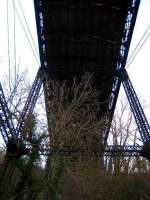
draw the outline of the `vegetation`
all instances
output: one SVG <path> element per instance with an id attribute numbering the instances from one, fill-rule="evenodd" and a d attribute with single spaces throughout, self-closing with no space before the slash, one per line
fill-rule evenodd
<path id="1" fill-rule="evenodd" d="M 99 100 L 101 94 L 93 87 L 92 76 L 86 73 L 79 82 L 76 78 L 70 83 L 68 88 L 68 82 L 46 81 L 47 87 L 51 88 L 50 93 L 46 93 L 48 112 L 48 118 L 49 126 L 48 130 L 36 128 L 38 120 L 35 114 L 25 122 L 25 127 L 22 131 L 25 138 L 26 133 L 32 134 L 32 138 L 31 142 L 32 150 L 30 154 L 18 160 L 7 160 L 5 156 L 5 152 L 1 153 L 0 162 L 0 188 L 1 200 L 131 200 L 146 200 L 150 199 L 149 181 L 150 182 L 149 164 L 145 159 L 128 157 L 124 158 L 120 157 L 116 157 L 100 159 L 90 152 L 91 146 L 102 147 L 102 135 L 104 127 L 104 122 L 103 118 L 99 118 L 99 114 L 101 107 Z M 122 104 L 121 115 L 117 115 L 112 124 L 111 131 L 114 145 L 119 144 L 126 145 L 129 140 L 138 141 L 136 130 L 132 126 L 132 115 L 130 114 L 126 124 L 123 119 L 123 113 L 126 108 L 126 104 Z M 15 109 L 19 110 L 22 106 L 21 99 L 13 101 L 12 99 L 16 95 L 13 94 L 10 103 L 14 110 L 14 117 L 18 120 L 19 112 Z M 89 153 L 79 154 L 60 155 L 59 151 L 63 149 L 72 150 L 76 149 L 83 150 Z M 52 154 L 43 157 L 39 155 L 39 150 L 43 144 L 51 148 Z"/>

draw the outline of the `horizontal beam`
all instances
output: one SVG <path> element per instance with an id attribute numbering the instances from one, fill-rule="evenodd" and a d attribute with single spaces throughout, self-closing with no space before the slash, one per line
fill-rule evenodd
<path id="1" fill-rule="evenodd" d="M 129 156 L 136 157 L 141 155 L 142 147 L 142 146 L 119 146 L 108 145 L 110 146 L 106 146 L 106 148 L 103 148 L 99 146 L 81 147 L 77 146 L 73 148 L 66 147 L 62 149 L 56 150 L 50 150 L 50 148 L 44 147 L 44 146 L 39 149 L 40 155 L 44 155 L 46 156 L 51 155 L 55 155 L 70 156 L 77 156 L 82 155 L 95 157 L 96 156 Z"/>

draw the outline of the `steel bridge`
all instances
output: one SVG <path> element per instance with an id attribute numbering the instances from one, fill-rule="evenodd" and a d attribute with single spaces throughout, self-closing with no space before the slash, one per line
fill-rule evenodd
<path id="1" fill-rule="evenodd" d="M 19 158 L 23 155 L 27 154 L 32 150 L 30 145 L 24 145 L 24 140 L 20 141 L 23 127 L 27 118 L 32 115 L 40 90 L 42 83 L 44 83 L 44 87 L 47 113 L 49 113 L 48 95 L 50 88 L 46 87 L 44 75 L 50 79 L 61 81 L 66 80 L 70 81 L 74 77 L 81 77 L 85 70 L 94 74 L 93 78 L 96 88 L 101 91 L 100 102 L 105 102 L 101 108 L 100 115 L 104 117 L 107 113 L 107 125 L 104 134 L 104 139 L 103 148 L 98 146 L 93 146 L 88 149 L 79 147 L 72 149 L 65 148 L 58 151 L 61 155 L 80 154 L 85 154 L 91 151 L 93 155 L 99 156 L 103 155 L 110 156 L 114 155 L 133 156 L 137 156 L 141 155 L 150 160 L 150 128 L 144 112 L 125 68 L 127 57 L 139 6 L 141 0 L 125 0 L 123 1 L 117 0 L 51 0 L 47 1 L 43 0 L 34 0 L 36 21 L 40 55 L 41 65 L 31 89 L 20 117 L 20 120 L 16 127 L 13 124 L 7 104 L 2 86 L 0 85 L 0 128 L 1 134 L 6 144 L 8 154 Z M 111 123 L 119 92 L 121 83 L 123 84 L 130 105 L 144 146 L 107 146 L 107 140 Z M 40 153 L 44 155 L 56 153 L 55 150 L 49 149 L 45 146 L 40 148 Z"/>
<path id="2" fill-rule="evenodd" d="M 120 72 L 125 68 L 126 61 L 137 14 L 140 1 L 136 0 L 118 1 L 120 0 L 87 0 L 89 1 L 81 0 L 76 1 L 70 0 L 52 0 L 48 1 L 40 0 L 35 2 L 35 8 L 37 27 L 39 42 L 39 47 L 41 59 L 41 65 L 45 67 L 47 73 L 51 79 L 64 80 L 69 80 L 75 76 L 80 77 L 84 71 L 88 71 L 94 74 L 94 78 L 97 89 L 101 91 L 100 102 L 106 102 L 101 105 L 100 115 L 104 115 L 109 112 L 108 119 L 108 123 L 105 135 L 105 143 L 106 143 L 112 118 L 116 104 L 121 82 Z M 45 96 L 51 88 L 45 87 Z M 47 106 L 47 110 L 49 110 L 48 105 L 48 99 L 46 99 Z"/>
<path id="3" fill-rule="evenodd" d="M 121 83 L 123 79 L 121 74 L 125 68 L 127 58 L 134 27 L 140 2 L 139 0 L 130 0 L 124 1 L 114 0 L 110 1 L 106 0 L 80 0 L 76 1 L 72 0 L 55 0 L 48 1 L 40 0 L 38 1 L 34 1 L 35 5 L 35 9 L 40 53 L 42 66 L 44 67 L 48 77 L 48 79 L 65 80 L 69 80 L 75 76 L 78 77 L 82 76 L 84 71 L 88 71 L 94 74 L 94 79 L 96 87 L 101 93 L 100 98 L 100 102 L 106 102 L 100 105 L 101 106 L 100 115 L 104 117 L 107 112 L 107 127 L 104 133 L 104 143 L 106 144 L 113 115 Z M 51 89 L 46 83 L 45 92 L 47 112 L 49 112 L 49 99 L 48 95 Z"/>

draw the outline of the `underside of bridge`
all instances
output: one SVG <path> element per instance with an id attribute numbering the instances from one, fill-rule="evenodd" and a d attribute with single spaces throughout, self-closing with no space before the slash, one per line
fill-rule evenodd
<path id="1" fill-rule="evenodd" d="M 35 0 L 35 9 L 40 52 L 41 60 L 41 65 L 44 67 L 49 79 L 62 80 L 69 80 L 73 77 L 76 76 L 80 77 L 84 71 L 88 71 L 94 74 L 94 79 L 96 87 L 101 93 L 100 101 L 105 103 L 102 108 L 102 115 L 109 112 L 109 121 L 111 122 L 119 91 L 121 81 L 118 75 L 118 71 L 124 69 L 127 57 L 131 39 L 140 1 L 138 0 Z M 46 96 L 50 91 L 50 89 L 46 83 L 44 88 Z M 46 101 L 47 107 L 48 112 L 48 104 Z"/>

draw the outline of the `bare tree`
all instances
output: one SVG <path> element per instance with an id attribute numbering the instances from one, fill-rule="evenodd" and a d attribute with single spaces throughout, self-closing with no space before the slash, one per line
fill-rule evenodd
<path id="1" fill-rule="evenodd" d="M 132 145 L 141 145 L 141 141 L 139 136 L 138 129 L 135 123 L 134 118 L 128 103 L 126 100 L 121 99 L 117 108 L 116 109 L 111 126 L 110 131 L 110 142 L 114 145 L 119 145 L 123 146 Z M 106 165 L 111 172 L 115 174 L 126 173 L 133 173 L 137 171 L 139 171 L 140 172 L 143 167 L 141 167 L 142 163 L 145 163 L 145 166 L 147 166 L 147 171 L 149 167 L 148 163 L 144 158 L 138 157 L 133 158 L 132 156 L 127 157 L 117 156 L 113 156 L 115 157 L 107 158 L 106 161 Z"/>
<path id="2" fill-rule="evenodd" d="M 1 198 L 4 199 L 8 199 L 16 196 L 16 192 L 20 196 L 15 198 L 18 199 L 16 198 L 24 199 L 24 189 L 29 180 L 32 176 L 32 172 L 35 167 L 37 159 L 39 159 L 38 152 L 39 152 L 39 148 L 38 147 L 41 142 L 41 134 L 39 134 L 39 129 L 36 128 L 37 124 L 37 119 L 35 118 L 35 114 L 31 116 L 25 121 L 23 129 L 21 130 L 22 138 L 23 140 L 28 137 L 31 136 L 32 140 L 30 140 L 32 148 L 32 151 L 30 151 L 29 155 L 24 158 L 22 158 L 18 160 L 14 159 L 12 160 L 5 156 L 6 154 L 4 149 L 3 155 L 4 154 L 1 165 L 2 164 L 0 172 L 0 176 L 1 182 L 0 189 L 2 193 Z M 14 124 L 15 127 L 19 121 L 21 114 L 23 108 L 30 90 L 31 86 L 28 81 L 27 76 L 27 72 L 21 72 L 21 74 L 18 70 L 15 75 L 15 79 L 14 76 L 12 81 L 10 77 L 3 80 L 3 86 L 6 98 L 7 103 L 9 108 L 10 116 L 12 117 Z M 10 185 L 9 192 L 7 189 L 8 185 Z M 9 78 L 9 84 L 7 81 Z M 22 141 L 24 142 L 28 142 L 29 141 Z M 34 132 L 37 131 L 37 134 Z M 7 84 L 4 83 L 7 82 Z"/>
<path id="3" fill-rule="evenodd" d="M 49 81 L 48 78 L 45 82 L 45 88 L 49 88 L 45 92 L 47 107 L 47 113 L 49 129 L 49 144 L 52 151 L 56 151 L 52 158 L 48 157 L 47 163 L 47 167 L 46 172 L 47 184 L 52 186 L 48 190 L 52 192 L 48 196 L 54 199 L 58 196 L 57 192 L 63 177 L 62 172 L 68 168 L 64 166 L 70 161 L 77 160 L 81 162 L 85 162 L 85 157 L 88 164 L 93 157 L 92 147 L 100 149 L 102 144 L 102 132 L 104 124 L 103 119 L 99 118 L 100 106 L 100 92 L 94 87 L 92 75 L 86 72 L 79 81 L 76 77 L 71 81 L 63 81 L 63 82 L 52 80 Z M 86 157 L 81 154 L 76 157 L 76 158 L 71 154 L 71 150 L 83 150 L 87 152 Z M 65 157 L 59 156 L 59 150 L 67 150 L 70 154 L 70 158 L 65 159 Z"/>

